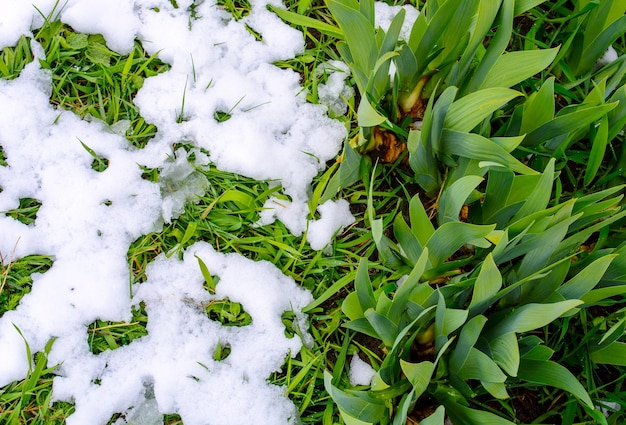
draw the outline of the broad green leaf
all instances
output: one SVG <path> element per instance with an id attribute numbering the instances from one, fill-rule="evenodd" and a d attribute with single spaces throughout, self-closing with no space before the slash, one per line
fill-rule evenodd
<path id="1" fill-rule="evenodd" d="M 475 315 L 483 312 L 491 305 L 492 301 L 502 286 L 502 277 L 494 261 L 491 253 L 489 253 L 482 264 L 480 272 L 474 284 L 472 299 L 469 306 L 470 314 Z"/>
<path id="2" fill-rule="evenodd" d="M 530 95 L 528 99 L 524 104 L 520 133 L 525 134 L 548 122 L 554 118 L 555 111 L 554 88 L 554 77 L 551 77 L 544 82 L 539 91 Z"/>
<path id="3" fill-rule="evenodd" d="M 609 126 L 609 130 L 608 140 L 613 140 L 626 125 L 626 108 L 616 108 L 608 113 Z M 610 98 L 610 102 L 618 101 L 622 105 L 626 104 L 626 85 L 622 85 Z M 622 68 L 626 74 L 626 60 L 622 67 Z"/>
<path id="4" fill-rule="evenodd" d="M 409 211 L 412 231 L 418 239 L 421 245 L 424 246 L 435 231 L 434 227 L 431 222 L 419 197 L 418 193 L 410 200 Z"/>
<path id="5" fill-rule="evenodd" d="M 432 116 L 430 136 L 429 142 L 430 142 L 432 149 L 436 154 L 440 149 L 440 143 L 446 117 L 449 109 L 453 103 L 455 97 L 458 89 L 452 86 L 453 87 L 447 87 L 437 100 L 433 107 Z"/>
<path id="6" fill-rule="evenodd" d="M 332 383 L 332 376 L 328 371 L 324 371 L 324 387 L 338 407 L 352 417 L 361 421 L 369 423 L 376 423 L 382 418 L 386 411 L 386 407 L 383 401 L 369 396 L 364 392 L 345 392 L 336 387 Z"/>
<path id="7" fill-rule="evenodd" d="M 420 425 L 444 425 L 445 419 L 445 410 L 444 406 L 438 406 L 435 412 L 426 418 L 420 421 Z"/>
<path id="8" fill-rule="evenodd" d="M 345 424 L 346 425 L 374 425 L 373 423 L 369 422 L 361 421 L 352 417 L 346 412 L 342 409 L 341 408 L 337 409 L 339 410 L 341 417 Z"/>
<path id="9" fill-rule="evenodd" d="M 385 316 L 371 309 L 364 312 L 365 317 L 384 343 L 386 347 L 390 348 L 393 346 L 399 331 L 398 326 Z"/>
<path id="10" fill-rule="evenodd" d="M 446 308 L 445 310 L 442 331 L 441 329 L 443 335 L 447 336 L 462 326 L 466 322 L 468 315 L 468 311 L 463 309 L 454 309 Z"/>
<path id="11" fill-rule="evenodd" d="M 609 141 L 608 137 L 609 125 L 608 116 L 604 115 L 601 120 L 599 125 L 592 139 L 592 146 L 589 154 L 589 158 L 587 162 L 587 166 L 585 170 L 584 181 L 585 186 L 589 185 L 596 175 L 603 161 L 607 145 Z"/>
<path id="12" fill-rule="evenodd" d="M 394 220 L 393 227 L 394 234 L 404 254 L 409 260 L 411 264 L 415 264 L 423 251 L 423 248 L 419 241 L 408 225 L 405 221 L 402 213 L 399 213 Z"/>
<path id="13" fill-rule="evenodd" d="M 424 272 L 428 261 L 428 250 L 424 249 L 408 277 L 395 293 L 392 304 L 387 317 L 395 323 L 400 323 L 401 316 L 406 312 L 408 299 L 419 284 L 419 280 Z"/>
<path id="14" fill-rule="evenodd" d="M 507 316 L 490 327 L 489 334 L 490 338 L 496 338 L 509 332 L 522 333 L 537 329 L 550 323 L 567 311 L 581 304 L 581 300 L 568 300 L 562 302 L 542 304 L 534 303 L 524 305 L 514 310 Z"/>
<path id="15" fill-rule="evenodd" d="M 509 398 L 509 394 L 507 392 L 505 383 L 499 382 L 481 381 L 482 386 L 494 397 L 498 399 L 504 399 Z"/>
<path id="16" fill-rule="evenodd" d="M 373 70 L 376 61 L 377 53 L 374 28 L 372 24 L 361 12 L 335 0 L 328 1 L 328 8 L 331 12 L 342 30 L 344 37 L 349 48 L 356 67 L 367 73 Z"/>
<path id="17" fill-rule="evenodd" d="M 480 88 L 484 89 L 492 87 L 510 87 L 538 73 L 550 65 L 558 52 L 558 48 L 551 49 L 516 51 L 507 53 L 500 56 L 488 73 Z"/>
<path id="18" fill-rule="evenodd" d="M 372 237 L 377 248 L 381 260 L 386 266 L 398 267 L 402 264 L 400 260 L 392 249 L 393 243 L 388 237 L 384 235 L 383 220 L 379 218 L 371 222 Z"/>
<path id="19" fill-rule="evenodd" d="M 273 12 L 286 22 L 298 26 L 315 29 L 325 34 L 337 39 L 343 39 L 343 32 L 337 27 L 326 23 L 318 19 L 314 19 L 306 16 L 270 5 L 268 5 L 269 10 Z"/>
<path id="20" fill-rule="evenodd" d="M 439 203 L 439 208 L 438 221 L 440 225 L 447 222 L 459 221 L 459 215 L 462 208 L 475 188 L 484 180 L 481 176 L 469 175 L 461 178 L 445 189 L 441 195 Z"/>
<path id="21" fill-rule="evenodd" d="M 435 369 L 435 365 L 429 361 L 425 361 L 418 363 L 411 363 L 400 359 L 401 368 L 403 372 L 412 385 L 417 397 L 421 396 L 426 390 L 431 380 L 432 375 Z"/>
<path id="22" fill-rule="evenodd" d="M 361 317 L 350 321 L 344 324 L 346 328 L 362 333 L 376 339 L 381 339 L 379 334 L 372 326 L 369 321 L 365 317 Z"/>
<path id="23" fill-rule="evenodd" d="M 415 402 L 417 397 L 415 395 L 415 390 L 411 390 L 411 391 L 403 396 L 398 406 L 395 414 L 393 420 L 392 425 L 406 425 L 407 421 L 408 414 Z"/>
<path id="24" fill-rule="evenodd" d="M 585 72 L 591 68 L 601 56 L 605 53 L 607 49 L 614 41 L 625 33 L 626 33 L 626 16 L 622 16 L 602 31 L 595 39 L 588 43 L 586 41 L 586 46 L 580 56 L 581 60 L 574 69 L 575 74 L 580 74 Z"/>
<path id="25" fill-rule="evenodd" d="M 468 42 L 476 20 L 476 14 L 481 0 L 465 0 L 456 2 L 456 10 L 437 43 L 437 48 L 443 47 L 442 51 L 433 61 L 428 68 L 433 69 L 441 66 L 445 66 L 451 60 L 457 60 L 465 48 Z"/>
<path id="26" fill-rule="evenodd" d="M 451 418 L 453 423 L 464 424 L 496 425 L 514 425 L 514 423 L 492 413 L 482 410 L 478 410 L 467 407 L 455 402 L 451 399 L 444 402 L 444 405 L 448 414 Z"/>
<path id="27" fill-rule="evenodd" d="M 626 317 L 622 317 L 617 323 L 613 324 L 607 332 L 606 332 L 598 343 L 600 345 L 607 344 L 611 344 L 616 341 L 624 335 L 626 330 Z"/>
<path id="28" fill-rule="evenodd" d="M 512 221 L 516 221 L 532 214 L 546 209 L 552 195 L 552 186 L 554 178 L 555 160 L 553 157 L 549 162 L 532 192 L 520 209 L 513 218 Z"/>
<path id="29" fill-rule="evenodd" d="M 461 1 L 454 0 L 443 3 L 434 14 L 426 27 L 424 32 L 418 40 L 417 47 L 413 49 L 416 58 L 424 63 L 419 64 L 418 73 L 418 79 L 428 64 L 424 59 L 429 57 L 435 47 L 439 47 L 439 40 L 443 39 L 450 24 L 456 14 L 467 13 L 467 9 L 475 7 L 474 1 Z M 417 37 L 412 31 L 409 43 L 411 46 Z"/>
<path id="30" fill-rule="evenodd" d="M 509 196 L 512 191 L 512 186 L 515 178 L 515 174 L 509 170 L 501 169 L 490 169 L 488 173 L 487 184 L 484 200 L 482 206 L 482 217 L 483 223 L 497 223 L 501 225 L 505 224 L 495 220 L 494 216 L 509 204 L 508 201 Z M 511 212 L 510 216 L 514 215 Z"/>
<path id="31" fill-rule="evenodd" d="M 478 5 L 476 23 L 472 31 L 470 31 L 470 38 L 466 49 L 461 58 L 459 67 L 460 69 L 459 82 L 464 79 L 469 68 L 476 55 L 478 48 L 481 47 L 487 34 L 494 25 L 496 17 L 503 0 L 481 0 Z M 512 2 L 513 0 L 506 0 Z"/>
<path id="32" fill-rule="evenodd" d="M 367 98 L 362 98 L 360 102 L 358 107 L 357 114 L 358 125 L 361 127 L 374 127 L 381 124 L 387 120 L 387 118 L 379 113 L 371 104 Z"/>
<path id="33" fill-rule="evenodd" d="M 358 295 L 356 291 L 354 292 L 350 292 L 344 299 L 341 304 L 343 313 L 351 320 L 355 320 L 364 317 L 364 312 L 360 304 Z"/>
<path id="34" fill-rule="evenodd" d="M 486 237 L 495 229 L 495 225 L 477 225 L 461 222 L 448 222 L 439 227 L 433 234 L 425 246 L 429 249 L 431 263 L 433 267 L 441 264 L 459 249 L 469 241 L 475 240 Z"/>
<path id="35" fill-rule="evenodd" d="M 450 359 L 450 368 L 456 373 L 463 365 L 469 355 L 470 350 L 476 343 L 484 326 L 487 321 L 486 317 L 480 315 L 472 318 L 464 325 L 462 330 L 461 330 L 457 344 L 452 353 Z"/>
<path id="36" fill-rule="evenodd" d="M 479 63 L 470 81 L 461 93 L 466 94 L 476 92 L 485 82 L 488 75 L 493 67 L 497 62 L 509 44 L 512 32 L 514 15 L 513 10 L 515 0 L 503 0 L 498 17 L 498 29 L 495 35 L 489 44 L 489 46 Z M 484 38 L 479 41 L 482 43 Z"/>
<path id="37" fill-rule="evenodd" d="M 540 345 L 542 340 L 539 340 L 537 345 L 533 347 L 522 355 L 524 359 L 540 361 L 547 361 L 551 358 L 555 351 L 544 345 Z M 532 336 L 532 338 L 537 338 L 536 336 Z M 530 337 L 526 337 L 526 339 Z"/>
<path id="38" fill-rule="evenodd" d="M 514 16 L 518 16 L 531 9 L 545 2 L 547 0 L 516 0 L 515 3 Z"/>
<path id="39" fill-rule="evenodd" d="M 510 170 L 522 174 L 532 175 L 538 173 L 534 170 L 521 163 L 497 144 L 490 140 L 477 134 L 460 132 L 448 129 L 444 129 L 442 136 L 442 141 L 441 152 L 451 155 L 456 155 L 480 161 L 488 161 L 497 163 Z"/>
<path id="40" fill-rule="evenodd" d="M 597 289 L 593 290 L 582 296 L 579 298 L 587 305 L 593 305 L 600 301 L 614 296 L 626 294 L 626 285 L 616 285 Z"/>
<path id="41" fill-rule="evenodd" d="M 489 346 L 493 360 L 510 376 L 515 377 L 517 374 L 520 362 L 520 354 L 517 340 L 517 336 L 513 331 L 502 335 L 489 341 Z"/>
<path id="42" fill-rule="evenodd" d="M 523 380 L 537 384 L 550 386 L 564 390 L 574 395 L 588 406 L 593 408 L 593 403 L 585 389 L 572 373 L 567 369 L 559 364 L 551 361 L 542 361 L 523 359 L 521 362 L 518 377 Z"/>
<path id="43" fill-rule="evenodd" d="M 590 355 L 591 359 L 594 363 L 601 364 L 610 364 L 618 366 L 626 366 L 626 343 L 616 341 L 598 350 L 592 351 Z"/>
<path id="44" fill-rule="evenodd" d="M 358 265 L 355 283 L 355 288 L 358 298 L 360 306 L 363 312 L 369 309 L 372 309 L 376 307 L 376 299 L 374 295 L 368 269 L 368 261 L 366 257 L 362 257 Z"/>
<path id="45" fill-rule="evenodd" d="M 459 370 L 456 372 L 461 379 L 473 379 L 491 382 L 506 382 L 506 376 L 492 359 L 484 353 L 476 348 L 472 347 L 469 351 L 467 358 Z"/>
<path id="46" fill-rule="evenodd" d="M 559 288 L 558 293 L 566 299 L 579 299 L 592 290 L 602 278 L 605 272 L 613 260 L 618 255 L 606 255 L 596 260 Z"/>
<path id="47" fill-rule="evenodd" d="M 522 143 L 525 146 L 533 146 L 547 141 L 562 135 L 566 135 L 571 132 L 587 126 L 592 123 L 601 118 L 617 106 L 616 102 L 592 107 L 580 108 L 573 112 L 558 116 L 553 120 L 548 122 L 527 134 Z"/>
<path id="48" fill-rule="evenodd" d="M 520 92 L 506 88 L 498 87 L 493 87 L 474 92 L 457 100 L 449 107 L 444 123 L 444 127 L 450 129 L 462 132 L 468 132 L 471 130 L 497 110 L 514 98 L 522 95 Z"/>

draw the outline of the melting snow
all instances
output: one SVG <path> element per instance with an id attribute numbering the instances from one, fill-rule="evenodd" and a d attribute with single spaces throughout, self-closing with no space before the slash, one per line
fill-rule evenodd
<path id="1" fill-rule="evenodd" d="M 0 47 L 14 45 L 19 37 L 44 24 L 41 14 L 56 16 L 79 32 L 102 33 L 111 49 L 127 54 L 137 37 L 148 51 L 171 65 L 170 71 L 148 79 L 134 100 L 145 119 L 158 127 L 158 135 L 139 151 L 118 132 L 127 122 L 109 127 L 98 121 L 89 122 L 50 105 L 51 75 L 34 60 L 15 81 L 0 80 L 0 142 L 9 166 L 0 168 L 0 211 L 15 209 L 22 198 L 35 198 L 41 205 L 34 223 L 28 226 L 0 213 L 0 253 L 15 258 L 33 254 L 53 255 L 54 264 L 47 272 L 33 276 L 33 288 L 16 309 L 0 317 L 0 386 L 24 377 L 29 367 L 24 342 L 13 326 L 19 327 L 33 352 L 40 351 L 51 338 L 56 337 L 48 364 L 61 364 L 53 389 L 54 400 L 76 401 L 76 412 L 66 420 L 69 425 L 106 424 L 115 412 L 127 412 L 126 419 L 145 425 L 159 423 L 161 413 L 179 413 L 185 424 L 240 424 L 261 417 L 264 424 L 297 423 L 297 411 L 279 387 L 269 385 L 266 378 L 301 348 L 300 338 L 286 338 L 280 315 L 292 309 L 301 325 L 306 321 L 300 311 L 312 298 L 270 263 L 255 263 L 238 255 L 217 254 L 207 243 L 189 247 L 181 260 L 160 256 L 149 266 L 147 282 L 129 289 L 128 247 L 139 236 L 156 230 L 179 214 L 185 201 L 202 192 L 208 183 L 194 173 L 182 152 L 172 152 L 172 144 L 183 141 L 205 150 L 210 155 L 197 154 L 197 165 L 216 164 L 220 169 L 259 179 L 276 181 L 291 201 L 269 201 L 265 223 L 278 216 L 296 236 L 307 229 L 308 193 L 312 179 L 338 151 L 345 136 L 343 125 L 328 118 L 325 107 L 307 104 L 297 74 L 271 65 L 277 60 L 291 58 L 303 49 L 302 36 L 266 9 L 266 0 L 252 1 L 252 13 L 238 22 L 211 0 L 195 2 L 196 19 L 190 17 L 191 0 L 179 0 L 177 9 L 167 0 L 69 0 L 53 12 L 57 0 L 12 1 L 0 0 Z M 118 349 L 95 355 L 89 351 L 87 326 L 97 320 L 130 321 L 132 306 L 145 303 L 148 335 Z M 352 219 L 343 202 L 320 206 L 322 220 L 311 223 L 313 248 L 324 247 L 338 227 L 349 225 Z M 231 329 L 209 319 L 201 306 L 214 299 L 226 298 L 241 303 L 252 318 L 252 325 Z M 205 291 L 196 255 L 206 263 L 211 273 L 221 278 L 214 295 Z M 161 179 L 173 192 L 142 178 L 139 164 L 161 170 Z M 107 169 L 99 173 L 91 168 L 92 157 L 81 142 L 110 162 Z M 229 343 L 232 353 L 220 362 L 212 358 L 218 344 Z M 231 118 L 221 123 L 213 118 L 216 112 L 227 112 Z M 260 42 L 246 29 L 247 25 L 263 37 Z M 33 50 L 42 58 L 42 48 L 33 42 Z M 328 219 L 339 210 L 336 220 Z"/>

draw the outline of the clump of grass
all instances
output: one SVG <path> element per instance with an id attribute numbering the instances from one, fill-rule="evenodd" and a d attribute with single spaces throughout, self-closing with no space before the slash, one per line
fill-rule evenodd
<path id="1" fill-rule="evenodd" d="M 106 350 L 113 350 L 129 344 L 134 340 L 142 337 L 148 334 L 146 327 L 148 318 L 145 310 L 145 306 L 142 302 L 139 306 L 133 307 L 132 312 L 132 318 L 131 322 L 117 322 L 97 320 L 88 326 L 90 351 L 94 354 L 99 354 Z"/>
<path id="2" fill-rule="evenodd" d="M 53 93 L 50 101 L 55 105 L 74 112 L 82 117 L 90 116 L 101 120 L 111 125 L 120 121 L 129 121 L 130 125 L 126 133 L 126 137 L 134 146 L 143 147 L 156 133 L 156 127 L 143 119 L 133 101 L 134 96 L 143 85 L 145 79 L 168 70 L 169 66 L 158 59 L 156 54 L 150 55 L 144 50 L 140 42 L 136 40 L 133 50 L 127 55 L 121 55 L 108 49 L 102 35 L 96 34 L 92 35 L 77 33 L 69 26 L 58 21 L 47 21 L 45 25 L 35 33 L 35 40 L 41 44 L 46 54 L 45 60 L 40 60 L 41 66 L 52 71 L 53 81 Z"/>
<path id="3" fill-rule="evenodd" d="M 4 254 L 0 253 L 0 317 L 7 311 L 15 309 L 24 295 L 29 294 L 33 281 L 31 276 L 35 273 L 44 273 L 52 266 L 53 262 L 52 257 L 40 255 L 32 255 L 20 258 L 12 258 L 12 254 Z"/>

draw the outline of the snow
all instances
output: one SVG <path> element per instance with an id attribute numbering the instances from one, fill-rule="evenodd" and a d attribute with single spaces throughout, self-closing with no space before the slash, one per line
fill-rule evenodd
<path id="1" fill-rule="evenodd" d="M 321 65 L 317 70 L 318 75 L 324 73 L 327 75 L 327 82 L 318 84 L 318 97 L 320 103 L 328 107 L 329 111 L 336 116 L 344 115 L 348 109 L 348 105 L 345 100 L 354 97 L 354 91 L 352 87 L 346 85 L 345 80 L 350 74 L 349 67 L 343 62 L 335 60 L 331 60 Z"/>
<path id="2" fill-rule="evenodd" d="M 599 58 L 596 64 L 599 67 L 607 65 L 617 60 L 618 58 L 618 54 L 614 47 L 613 46 L 609 46 L 607 50 L 603 55 L 603 56 Z"/>
<path id="3" fill-rule="evenodd" d="M 184 204 L 205 191 L 209 182 L 194 169 L 212 163 L 221 169 L 281 185 L 281 195 L 268 201 L 259 226 L 280 218 L 296 236 L 308 229 L 308 241 L 315 250 L 328 244 L 333 234 L 353 221 L 345 201 L 329 202 L 319 207 L 321 219 L 307 223 L 310 181 L 336 156 L 346 134 L 344 125 L 327 117 L 327 106 L 308 104 L 297 74 L 271 65 L 277 60 L 291 58 L 303 49 L 302 35 L 268 11 L 265 0 L 252 1 L 252 13 L 238 22 L 212 1 L 179 0 L 177 9 L 167 0 L 69 0 L 56 9 L 57 0 L 0 1 L 0 48 L 11 45 L 43 24 L 43 16 L 57 17 L 82 32 L 103 34 L 110 49 L 127 54 L 137 37 L 147 50 L 172 66 L 169 71 L 147 79 L 134 100 L 145 120 L 156 125 L 159 133 L 142 149 L 134 148 L 123 136 L 127 121 L 108 126 L 96 120 L 85 120 L 51 105 L 52 76 L 34 59 L 14 81 L 0 80 L 0 140 L 8 165 L 0 168 L 0 211 L 15 209 L 22 198 L 33 198 L 41 203 L 35 222 L 29 226 L 0 213 L 0 253 L 14 260 L 32 254 L 52 255 L 54 264 L 46 273 L 33 275 L 33 287 L 17 308 L 0 317 L 0 386 L 24 377 L 29 369 L 24 338 L 33 352 L 41 351 L 51 338 L 56 338 L 49 356 L 49 366 L 60 364 L 53 386 L 53 399 L 75 402 L 76 412 L 67 419 L 67 425 L 106 424 L 114 413 L 126 414 L 118 423 L 158 424 L 163 413 L 178 413 L 186 425 L 243 423 L 260 416 L 266 425 L 297 423 L 297 410 L 281 389 L 266 382 L 271 373 L 279 370 L 286 357 L 296 355 L 303 343 L 298 337 L 286 338 L 281 314 L 292 310 L 306 339 L 306 318 L 301 312 L 312 297 L 270 263 L 252 261 L 236 254 L 223 255 L 204 242 L 189 247 L 181 258 L 160 256 L 147 269 L 147 281 L 129 288 L 128 248 L 137 237 L 159 230 L 181 212 Z M 148 334 L 123 347 L 95 355 L 89 350 L 87 327 L 96 320 L 130 321 L 132 308 L 142 303 L 146 309 Z M 228 327 L 209 319 L 202 305 L 223 298 L 240 303 L 253 319 L 247 327 Z M 214 295 L 205 290 L 197 258 L 201 258 L 212 274 L 220 277 Z M 83 144 L 109 161 L 103 172 L 91 169 L 93 158 Z M 160 169 L 160 184 L 144 180 L 140 166 Z M 194 148 L 196 164 L 190 164 L 185 150 L 172 151 L 173 144 L 183 141 Z M 232 353 L 219 362 L 212 357 L 218 344 L 229 344 Z M 221 123 L 214 119 L 215 112 L 227 112 L 231 118 Z M 246 25 L 263 36 L 260 42 L 246 29 Z M 333 93 L 345 92 L 340 82 L 334 82 Z M 43 57 L 41 46 L 31 43 L 36 56 Z M 192 3 L 198 19 L 189 16 Z"/>
<path id="4" fill-rule="evenodd" d="M 360 359 L 360 358 L 356 353 L 352 357 L 350 362 L 349 377 L 350 384 L 353 386 L 368 386 L 371 384 L 372 380 L 376 374 L 375 370 L 371 366 L 371 365 Z"/>
<path id="5" fill-rule="evenodd" d="M 387 31 L 393 19 L 401 9 L 405 9 L 405 16 L 400 33 L 400 39 L 407 41 L 410 37 L 410 33 L 414 23 L 419 15 L 419 12 L 413 5 L 392 6 L 378 0 L 375 4 L 375 15 L 376 27 L 380 27 L 385 31 Z"/>
<path id="6" fill-rule="evenodd" d="M 317 209 L 321 216 L 320 220 L 310 221 L 307 235 L 307 240 L 313 250 L 322 250 L 329 242 L 332 239 L 333 233 L 343 231 L 343 229 L 356 221 L 350 212 L 348 202 L 343 199 L 336 201 L 329 200 L 322 204 Z"/>

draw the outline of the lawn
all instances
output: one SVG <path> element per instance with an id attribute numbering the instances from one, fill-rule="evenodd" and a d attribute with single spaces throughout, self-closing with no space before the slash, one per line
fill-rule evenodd
<path id="1" fill-rule="evenodd" d="M 626 98 L 626 1 L 436 0 L 403 3 L 345 0 L 283 2 L 235 0 L 42 1 L 0 5 L 0 255 L 0 424 L 270 424 L 624 424 L 626 417 L 626 213 L 624 209 Z"/>

